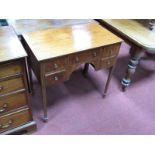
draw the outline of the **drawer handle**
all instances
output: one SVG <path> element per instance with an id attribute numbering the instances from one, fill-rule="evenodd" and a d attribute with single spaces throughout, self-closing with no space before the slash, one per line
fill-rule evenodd
<path id="1" fill-rule="evenodd" d="M 4 112 L 8 106 L 7 102 L 6 104 L 5 102 L 2 107 L 1 109 L 0 107 L 0 113 Z"/>
<path id="2" fill-rule="evenodd" d="M 3 86 L 0 86 L 0 93 L 3 89 Z"/>
<path id="3" fill-rule="evenodd" d="M 76 57 L 76 62 L 80 61 L 79 60 L 79 57 L 77 55 Z"/>
<path id="4" fill-rule="evenodd" d="M 96 51 L 95 53 L 94 51 L 93 56 L 96 57 L 97 55 Z"/>
<path id="5" fill-rule="evenodd" d="M 0 124 L 0 129 L 4 129 L 9 127 L 13 124 L 13 120 L 11 118 L 7 123 L 3 125 L 4 124 Z"/>
<path id="6" fill-rule="evenodd" d="M 54 67 L 56 70 L 58 67 L 58 66 L 55 62 Z"/>
<path id="7" fill-rule="evenodd" d="M 56 75 L 54 78 L 55 81 L 58 81 L 58 77 Z"/>

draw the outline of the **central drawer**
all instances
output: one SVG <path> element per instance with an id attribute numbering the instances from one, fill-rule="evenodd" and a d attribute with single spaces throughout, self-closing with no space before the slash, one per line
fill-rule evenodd
<path id="1" fill-rule="evenodd" d="M 7 115 L 1 116 L 0 119 L 0 132 L 3 132 L 19 126 L 24 124 L 30 121 L 31 119 L 30 114 L 28 109 L 23 109 L 17 112 L 11 113 Z"/>
<path id="2" fill-rule="evenodd" d="M 0 65 L 0 79 L 6 77 L 8 77 L 14 75 L 23 73 L 23 68 L 20 66 L 22 66 L 20 62 L 14 62 L 16 63 L 11 63 Z"/>
<path id="3" fill-rule="evenodd" d="M 100 55 L 100 50 L 98 49 L 91 49 L 93 50 L 84 51 L 73 54 L 69 56 L 69 64 L 71 65 L 84 63 L 88 63 L 93 60 L 99 57 Z"/>
<path id="4" fill-rule="evenodd" d="M 25 92 L 21 93 L 15 95 L 11 95 L 6 97 L 1 97 L 0 100 L 0 115 L 10 111 L 24 106 L 27 105 L 27 97 Z"/>
<path id="5" fill-rule="evenodd" d="M 24 81 L 22 77 L 18 77 L 18 78 L 8 80 L 0 81 L 0 95 L 2 95 L 15 91 L 22 89 L 24 89 Z"/>

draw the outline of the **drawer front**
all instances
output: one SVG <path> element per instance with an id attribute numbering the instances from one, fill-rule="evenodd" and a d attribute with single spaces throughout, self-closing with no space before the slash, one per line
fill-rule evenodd
<path id="1" fill-rule="evenodd" d="M 27 100 L 26 93 L 19 93 L 19 94 L 11 96 L 5 97 L 1 97 L 0 100 L 0 115 L 1 115 L 12 110 L 22 107 L 26 105 L 27 105 Z"/>
<path id="2" fill-rule="evenodd" d="M 68 72 L 62 71 L 64 72 L 59 72 L 54 74 L 48 75 L 45 76 L 46 80 L 46 85 L 51 85 L 60 83 L 66 80 L 67 80 L 67 76 L 68 78 L 67 73 Z"/>
<path id="3" fill-rule="evenodd" d="M 119 51 L 120 44 L 115 44 L 117 45 L 112 45 L 105 47 L 101 48 L 101 56 L 102 58 L 105 57 L 103 58 L 110 57 L 117 56 L 117 55 Z"/>
<path id="4" fill-rule="evenodd" d="M 100 68 L 108 68 L 113 66 L 116 60 L 116 57 L 112 57 L 114 58 L 102 59 L 100 61 Z"/>
<path id="5" fill-rule="evenodd" d="M 3 95 L 14 91 L 19 90 L 24 88 L 24 79 L 23 81 L 22 77 L 17 78 L 8 80 L 0 81 L 0 95 Z"/>
<path id="6" fill-rule="evenodd" d="M 45 74 L 46 73 L 51 72 L 55 72 L 58 71 L 63 70 L 68 63 L 68 58 L 66 57 L 63 57 L 59 58 L 52 60 L 49 61 L 44 63 Z"/>
<path id="7" fill-rule="evenodd" d="M 0 66 L 0 78 L 8 77 L 14 75 L 18 74 L 23 73 L 23 69 L 21 63 L 20 62 L 18 63 L 12 63 L 1 65 Z"/>
<path id="8" fill-rule="evenodd" d="M 11 129 L 22 125 L 25 124 L 31 120 L 31 117 L 29 112 L 28 109 L 24 109 L 26 110 L 23 110 L 7 115 L 0 117 L 0 132 L 3 132 Z"/>
<path id="9" fill-rule="evenodd" d="M 75 54 L 70 55 L 69 58 L 69 64 L 71 65 L 75 64 L 79 64 L 89 62 L 91 62 L 91 60 L 95 59 L 99 57 L 100 57 L 100 50 L 98 49 L 92 49 L 92 50 L 80 52 Z"/>

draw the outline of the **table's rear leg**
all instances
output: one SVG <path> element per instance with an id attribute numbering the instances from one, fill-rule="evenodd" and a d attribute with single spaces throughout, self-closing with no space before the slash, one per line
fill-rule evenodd
<path id="1" fill-rule="evenodd" d="M 89 67 L 89 63 L 86 63 L 84 67 L 83 72 L 84 77 L 87 77 L 87 75 Z"/>
<path id="2" fill-rule="evenodd" d="M 126 72 L 125 78 L 123 78 L 121 84 L 122 82 L 122 90 L 125 91 L 128 86 L 129 86 L 131 82 L 131 78 L 134 73 L 135 73 L 137 66 L 139 63 L 140 58 L 144 55 L 144 51 L 140 48 L 136 46 L 132 46 L 130 50 L 130 53 L 131 57 L 129 62 L 127 71 Z"/>

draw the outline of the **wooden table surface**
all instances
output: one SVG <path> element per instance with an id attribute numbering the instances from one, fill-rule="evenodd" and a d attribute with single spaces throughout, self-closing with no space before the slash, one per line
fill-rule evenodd
<path id="1" fill-rule="evenodd" d="M 97 47 L 110 45 L 111 44 L 118 43 L 122 41 L 121 39 L 109 31 L 101 27 L 99 24 L 95 23 L 88 23 L 86 24 L 74 25 L 61 28 L 50 29 L 34 32 L 23 34 L 23 36 L 29 46 L 33 52 L 38 61 L 40 61 L 53 58 L 62 56 L 89 49 L 97 48 Z"/>
<path id="2" fill-rule="evenodd" d="M 154 51 L 155 53 L 155 31 L 152 31 L 147 28 L 146 25 L 141 23 L 136 20 L 126 19 L 102 19 L 103 23 L 109 26 L 116 31 L 121 34 L 128 39 L 144 49 L 150 51 Z"/>
<path id="3" fill-rule="evenodd" d="M 9 25 L 13 26 L 13 27 L 15 30 L 17 34 L 18 35 L 22 35 L 23 33 L 30 32 L 39 31 L 45 29 L 59 27 L 67 25 L 80 24 L 91 22 L 94 20 L 88 19 L 17 19 L 19 20 L 14 19 L 10 20 L 8 19 L 7 21 Z"/>
<path id="4" fill-rule="evenodd" d="M 21 44 L 12 27 L 6 26 L 2 27 L 0 27 L 0 62 L 9 61 L 7 60 L 12 60 L 20 58 L 27 56 L 27 55 Z"/>

